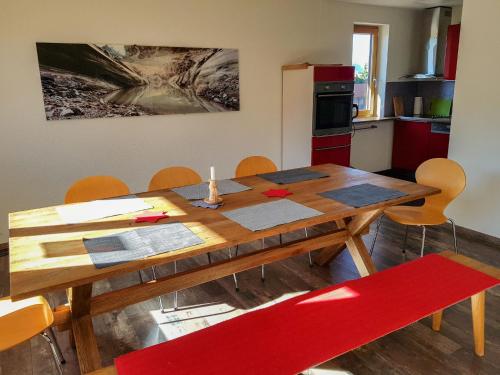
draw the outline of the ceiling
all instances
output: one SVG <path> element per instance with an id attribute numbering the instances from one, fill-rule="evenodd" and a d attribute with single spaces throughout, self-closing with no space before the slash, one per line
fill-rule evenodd
<path id="1" fill-rule="evenodd" d="M 345 2 L 363 4 L 369 5 L 388 6 L 393 7 L 416 8 L 420 8 L 422 9 L 437 6 L 449 6 L 462 5 L 463 0 L 340 0 Z"/>

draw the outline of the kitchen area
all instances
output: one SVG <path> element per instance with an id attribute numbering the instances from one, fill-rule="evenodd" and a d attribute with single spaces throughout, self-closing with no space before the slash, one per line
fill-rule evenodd
<path id="1" fill-rule="evenodd" d="M 353 52 L 353 66 L 302 64 L 283 66 L 283 169 L 330 162 L 405 179 L 413 180 L 415 171 L 420 164 L 430 158 L 447 158 L 452 122 L 453 102 L 460 30 L 460 9 L 439 6 L 422 10 L 422 26 L 420 30 L 418 50 L 420 59 L 419 70 L 389 81 L 384 81 L 384 53 L 386 58 L 388 45 L 384 46 L 383 26 L 354 25 Z M 368 47 L 370 58 L 364 66 L 356 61 L 356 48 L 363 43 L 362 38 L 366 35 L 370 36 Z M 352 94 L 351 104 L 346 98 Z M 373 111 L 368 110 L 370 100 Z"/>

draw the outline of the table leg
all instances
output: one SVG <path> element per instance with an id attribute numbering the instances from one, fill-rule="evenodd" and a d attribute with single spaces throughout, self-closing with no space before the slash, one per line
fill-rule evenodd
<path id="1" fill-rule="evenodd" d="M 100 355 L 97 345 L 97 342 L 93 327 L 92 318 L 90 314 L 90 305 L 92 294 L 92 284 L 88 284 L 76 287 L 68 289 L 68 298 L 71 306 L 72 322 L 72 331 L 76 347 L 78 360 L 81 373 L 83 374 L 97 370 L 102 367 Z"/>
<path id="2" fill-rule="evenodd" d="M 320 253 L 315 257 L 314 261 L 317 265 L 324 266 L 328 264 L 345 250 L 346 246 L 345 244 L 338 244 L 340 245 L 335 245 L 322 249 Z"/>
<path id="3" fill-rule="evenodd" d="M 347 247 L 352 258 L 361 276 L 367 276 L 376 272 L 377 271 L 364 242 L 360 235 L 356 235 L 348 238 L 346 242 Z"/>
<path id="4" fill-rule="evenodd" d="M 346 244 L 339 244 L 337 245 L 330 246 L 321 250 L 321 251 L 315 258 L 315 263 L 321 266 L 328 264 L 342 252 L 346 248 Z M 344 220 L 337 220 L 335 221 L 337 228 L 342 229 L 346 228 L 346 224 Z"/>

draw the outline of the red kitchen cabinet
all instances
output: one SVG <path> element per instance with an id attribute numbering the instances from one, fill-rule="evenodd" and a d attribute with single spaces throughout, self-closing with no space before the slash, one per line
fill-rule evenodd
<path id="1" fill-rule="evenodd" d="M 329 163 L 350 167 L 351 134 L 345 134 L 343 135 L 338 135 L 318 137 L 313 137 L 312 142 L 312 151 L 311 164 L 314 165 Z"/>
<path id="2" fill-rule="evenodd" d="M 428 159 L 428 153 L 430 140 L 431 128 L 430 122 L 416 122 L 395 120 L 394 125 L 393 151 L 392 156 L 392 168 L 413 171 L 415 171 L 421 163 Z"/>
<path id="3" fill-rule="evenodd" d="M 396 120 L 394 123 L 393 152 L 392 157 L 392 168 L 410 171 L 415 171 L 421 163 L 429 159 L 436 158 L 448 158 L 449 134 L 443 133 L 433 133 L 431 130 L 431 122 L 416 122 Z"/>
<path id="4" fill-rule="evenodd" d="M 448 26 L 447 39 L 446 50 L 445 55 L 444 74 L 444 78 L 450 80 L 455 80 L 456 74 L 457 62 L 459 46 L 460 30 L 460 24 L 456 24 Z"/>
<path id="5" fill-rule="evenodd" d="M 439 133 L 431 133 L 429 141 L 429 148 L 428 157 L 429 159 L 436 158 L 448 158 L 449 138 L 449 134 Z"/>

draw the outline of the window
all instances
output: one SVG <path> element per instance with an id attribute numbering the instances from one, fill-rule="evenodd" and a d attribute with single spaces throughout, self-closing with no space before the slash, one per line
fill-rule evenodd
<path id="1" fill-rule="evenodd" d="M 376 116 L 377 109 L 376 104 L 377 66 L 377 62 L 378 36 L 379 28 L 376 26 L 354 25 L 352 62 L 355 67 L 355 78 L 354 101 L 359 107 L 359 115 L 362 117 Z"/>

